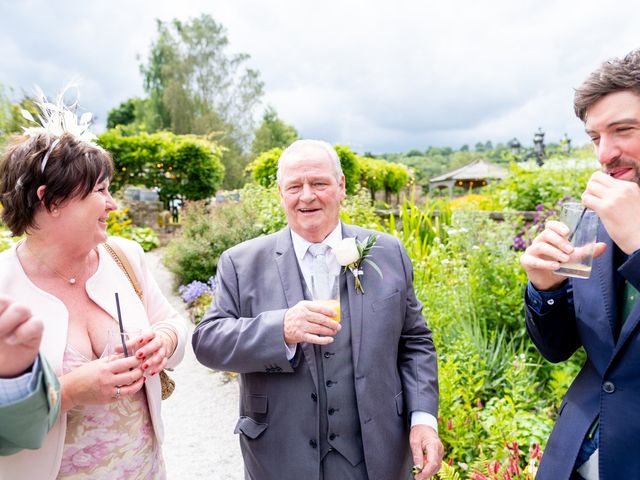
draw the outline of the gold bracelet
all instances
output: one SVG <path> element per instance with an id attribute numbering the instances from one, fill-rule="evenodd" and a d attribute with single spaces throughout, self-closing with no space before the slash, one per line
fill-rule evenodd
<path id="1" fill-rule="evenodd" d="M 172 345 L 171 352 L 167 357 L 168 358 L 172 356 L 175 351 L 177 347 L 177 334 L 173 328 L 165 325 L 162 325 L 157 327 L 153 327 L 154 332 L 159 333 L 163 331 L 165 332 L 165 334 L 170 341 Z"/>

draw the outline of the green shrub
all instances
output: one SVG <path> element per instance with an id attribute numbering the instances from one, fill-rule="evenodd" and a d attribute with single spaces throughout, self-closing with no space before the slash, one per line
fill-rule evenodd
<path id="1" fill-rule="evenodd" d="M 343 200 L 340 213 L 341 220 L 346 223 L 360 226 L 366 228 L 377 230 L 381 230 L 382 228 L 380 217 L 376 214 L 365 189 L 360 188 L 354 195 L 349 195 Z"/>
<path id="2" fill-rule="evenodd" d="M 277 169 L 279 157 L 281 156 L 283 149 L 281 148 L 274 148 L 272 149 L 260 154 L 255 160 L 246 167 L 246 171 L 249 172 L 256 183 L 266 188 L 274 187 L 277 182 Z"/>
<path id="3" fill-rule="evenodd" d="M 511 164 L 509 175 L 500 182 L 489 186 L 487 190 L 492 197 L 505 209 L 521 211 L 532 211 L 541 204 L 548 208 L 553 208 L 562 198 L 569 197 L 579 199 L 591 174 L 599 168 L 594 159 L 586 160 L 554 159 L 546 162 L 541 168 L 534 163 L 524 164 Z"/>
<path id="4" fill-rule="evenodd" d="M 187 204 L 183 213 L 183 228 L 180 236 L 173 239 L 167 246 L 164 263 L 176 276 L 179 284 L 187 284 L 193 281 L 207 279 L 215 275 L 219 257 L 223 251 L 246 240 L 277 231 L 285 225 L 284 214 L 280 208 L 277 193 L 274 189 L 267 189 L 253 185 L 248 185 L 240 191 L 241 201 L 223 203 L 208 207 L 202 202 L 192 202 Z"/>
<path id="5" fill-rule="evenodd" d="M 118 191 L 128 185 L 142 185 L 149 188 L 157 188 L 161 200 L 166 203 L 173 198 L 181 198 L 191 200 L 205 199 L 213 195 L 220 186 L 224 175 L 224 167 L 221 161 L 222 149 L 217 144 L 193 135 L 175 135 L 169 132 L 162 132 L 151 134 L 142 133 L 137 135 L 124 136 L 120 129 L 112 129 L 98 136 L 98 143 L 112 154 L 115 166 L 113 179 L 111 183 L 113 191 Z"/>
<path id="6" fill-rule="evenodd" d="M 134 226 L 128 214 L 128 208 L 112 211 L 109 214 L 107 221 L 107 231 L 108 235 L 121 237 L 133 240 L 139 243 L 145 252 L 158 247 L 159 243 L 159 239 L 156 233 L 151 227 L 145 226 Z"/>
<path id="7" fill-rule="evenodd" d="M 345 179 L 345 186 L 347 194 L 354 194 L 358 188 L 360 176 L 359 166 L 357 157 L 347 146 L 341 145 L 336 145 L 334 148 L 338 154 Z"/>

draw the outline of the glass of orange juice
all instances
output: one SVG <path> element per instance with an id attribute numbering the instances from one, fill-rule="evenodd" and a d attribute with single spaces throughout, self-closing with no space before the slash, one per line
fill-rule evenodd
<path id="1" fill-rule="evenodd" d="M 320 303 L 332 309 L 337 314 L 330 318 L 340 323 L 340 297 L 339 290 L 340 276 L 327 273 L 315 273 L 311 275 L 311 296 L 313 301 Z"/>

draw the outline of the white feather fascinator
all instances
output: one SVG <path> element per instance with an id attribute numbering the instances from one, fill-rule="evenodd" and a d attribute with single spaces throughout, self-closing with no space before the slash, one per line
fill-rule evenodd
<path id="1" fill-rule="evenodd" d="M 22 127 L 26 136 L 33 137 L 43 134 L 49 137 L 52 141 L 41 163 L 41 172 L 45 169 L 49 156 L 64 134 L 69 134 L 81 141 L 92 142 L 97 138 L 89 129 L 93 115 L 87 111 L 79 119 L 75 112 L 78 106 L 77 99 L 72 105 L 67 106 L 64 101 L 65 94 L 72 88 L 77 88 L 76 84 L 70 84 L 61 91 L 57 97 L 55 103 L 50 102 L 39 87 L 35 87 L 35 97 L 33 101 L 39 112 L 37 121 L 27 110 L 22 110 L 22 117 L 38 126 Z"/>

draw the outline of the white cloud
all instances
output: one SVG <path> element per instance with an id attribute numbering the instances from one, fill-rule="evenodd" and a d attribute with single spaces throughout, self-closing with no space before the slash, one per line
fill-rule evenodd
<path id="1" fill-rule="evenodd" d="M 515 136 L 526 145 L 539 125 L 547 132 L 547 141 L 558 141 L 566 131 L 578 144 L 586 141 L 579 121 L 573 115 L 571 105 L 573 90 L 589 72 L 607 58 L 621 55 L 638 46 L 635 23 L 624 18 L 632 18 L 637 9 L 631 0 L 617 1 L 615 10 L 594 0 L 555 2 L 539 0 L 476 2 L 472 0 L 454 0 L 447 2 L 361 0 L 316 2 L 311 0 L 261 0 L 157 2 L 153 0 L 96 2 L 30 0 L 19 2 L 0 0 L 0 83 L 13 87 L 19 93 L 37 83 L 52 95 L 72 77 L 83 78 L 82 103 L 104 123 L 107 112 L 128 97 L 144 94 L 137 56 L 145 57 L 156 30 L 156 19 L 189 18 L 205 12 L 227 27 L 231 51 L 251 54 L 251 65 L 260 70 L 266 85 L 265 105 L 271 105 L 305 136 L 349 144 L 357 150 L 379 152 L 426 148 L 430 145 L 473 145 L 478 141 L 504 142 Z"/>

